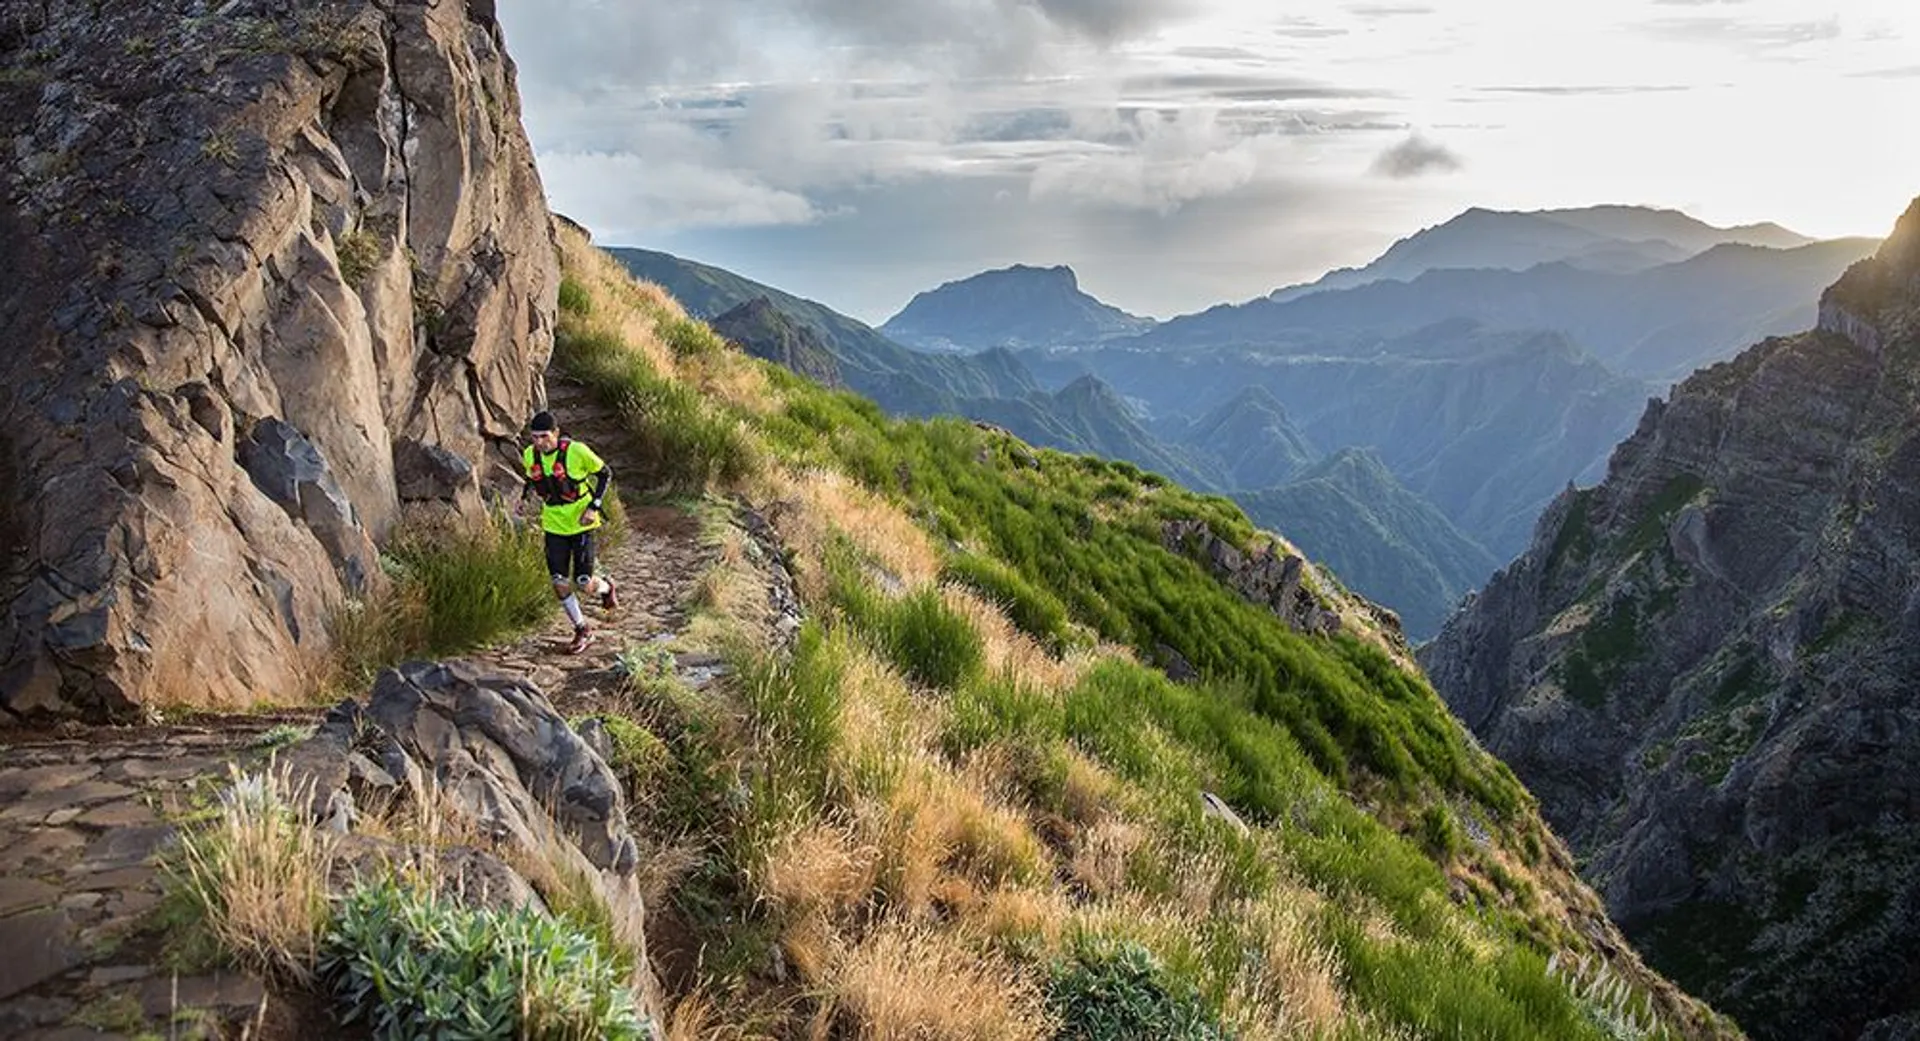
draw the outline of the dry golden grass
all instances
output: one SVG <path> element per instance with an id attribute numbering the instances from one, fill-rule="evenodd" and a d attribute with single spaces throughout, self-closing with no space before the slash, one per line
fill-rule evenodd
<path id="1" fill-rule="evenodd" d="M 981 894 L 970 906 L 962 922 L 963 928 L 984 937 L 998 946 L 1036 947 L 1049 951 L 1059 949 L 1074 911 L 1064 892 L 1056 886 L 1041 887 L 1001 887 Z"/>
<path id="2" fill-rule="evenodd" d="M 949 871 L 988 887 L 1045 876 L 1048 853 L 1022 816 L 1004 804 L 992 793 L 969 786 L 938 760 L 924 755 L 913 759 L 883 807 L 876 845 L 883 851 L 883 879 L 896 878 L 900 884 L 888 891 L 898 905 L 917 911 L 925 908 L 939 879 Z"/>
<path id="3" fill-rule="evenodd" d="M 179 892 L 197 908 L 210 935 L 244 967 L 275 979 L 309 986 L 327 914 L 327 881 L 335 854 L 330 836 L 309 826 L 302 817 L 308 792 L 290 791 L 278 774 L 242 775 L 236 768 L 231 771 L 232 784 L 213 820 L 205 827 L 182 834 L 179 859 L 171 868 Z"/>
<path id="4" fill-rule="evenodd" d="M 881 928 L 848 953 L 836 968 L 832 992 L 855 1037 L 866 1039 L 930 1041 L 1022 1041 L 1049 1037 L 1053 1031 L 1037 981 L 996 955 L 968 948 L 956 935 L 893 922 Z"/>
<path id="5" fill-rule="evenodd" d="M 697 989 L 675 1001 L 663 1017 L 666 1041 L 761 1041 L 773 1036 L 731 1020 L 730 1012 L 703 990 Z"/>
<path id="6" fill-rule="evenodd" d="M 801 562 L 822 560 L 837 534 L 849 539 L 910 591 L 936 579 L 942 560 L 930 537 L 902 511 L 837 471 L 811 470 L 798 474 L 776 473 L 766 478 L 767 490 L 776 498 L 795 507 L 781 518 L 782 534 Z M 823 577 L 804 567 L 800 576 L 803 592 L 816 603 L 824 593 Z"/>
<path id="7" fill-rule="evenodd" d="M 1301 888 L 1277 893 L 1257 903 L 1247 903 L 1233 916 L 1249 939 L 1248 949 L 1258 955 L 1246 961 L 1233 983 L 1226 1005 L 1227 1019 L 1249 1040 L 1335 1036 L 1347 1018 L 1346 998 L 1335 953 L 1315 939 L 1311 923 L 1322 900 L 1312 889 Z"/>
<path id="8" fill-rule="evenodd" d="M 947 584 L 941 590 L 946 605 L 969 622 L 982 639 L 985 665 L 991 672 L 1010 672 L 1036 687 L 1055 691 L 1067 689 L 1078 683 L 1085 670 L 1095 662 L 1080 655 L 1057 658 L 1011 622 L 1000 608 L 967 587 Z"/>
<path id="9" fill-rule="evenodd" d="M 1065 765 L 1062 798 L 1063 809 L 1069 819 L 1083 826 L 1091 826 L 1103 820 L 1117 800 L 1122 787 L 1113 776 L 1078 749 L 1068 746 L 1063 751 Z"/>
<path id="10" fill-rule="evenodd" d="M 767 857 L 758 885 L 761 896 L 781 908 L 799 911 L 818 909 L 834 914 L 865 905 L 873 892 L 880 851 L 860 841 L 850 829 L 817 822 L 798 830 L 774 845 Z"/>
<path id="11" fill-rule="evenodd" d="M 680 316 L 685 310 L 661 287 L 634 279 L 616 259 L 595 247 L 582 234 L 562 226 L 559 236 L 562 263 L 569 275 L 585 287 L 596 304 L 591 314 L 575 319 L 591 330 L 616 334 L 635 351 L 644 355 L 662 377 L 677 378 L 679 370 L 671 350 L 658 335 L 656 316 Z"/>
<path id="12" fill-rule="evenodd" d="M 1099 899 L 1111 898 L 1125 890 L 1128 861 L 1146 841 L 1147 836 L 1139 826 L 1123 819 L 1108 819 L 1095 824 L 1083 832 L 1074 850 L 1068 869 L 1070 877 L 1090 894 Z"/>
<path id="13" fill-rule="evenodd" d="M 823 911 L 816 910 L 790 917 L 782 926 L 778 942 L 786 964 L 802 983 L 819 986 L 827 980 L 844 946 L 839 930 Z"/>
<path id="14" fill-rule="evenodd" d="M 777 411 L 784 405 L 761 365 L 749 356 L 736 350 L 681 361 L 681 369 L 688 379 L 706 393 L 755 416 L 767 416 Z"/>
<path id="15" fill-rule="evenodd" d="M 635 877 L 641 899 L 647 907 L 663 906 L 685 879 L 706 862 L 707 856 L 700 844 L 692 841 L 660 842 L 657 835 L 640 835 L 641 840 Z"/>
<path id="16" fill-rule="evenodd" d="M 453 794 L 444 789 L 431 773 L 418 776 L 418 786 L 410 796 L 383 806 L 371 806 L 354 822 L 357 833 L 399 845 L 434 850 L 462 846 L 485 847 L 493 845 L 492 836 L 460 808 Z"/>

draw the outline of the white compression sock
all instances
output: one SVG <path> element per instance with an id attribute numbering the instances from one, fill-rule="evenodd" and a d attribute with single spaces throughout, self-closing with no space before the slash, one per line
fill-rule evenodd
<path id="1" fill-rule="evenodd" d="M 583 612 L 577 595 L 569 594 L 562 602 L 562 606 L 567 616 L 573 625 L 578 628 L 585 624 Z"/>

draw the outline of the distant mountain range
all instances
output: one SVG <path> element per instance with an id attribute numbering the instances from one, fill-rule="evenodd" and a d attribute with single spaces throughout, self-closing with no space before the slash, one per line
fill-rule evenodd
<path id="1" fill-rule="evenodd" d="M 1152 427 L 1168 438 L 1204 428 L 1179 416 L 1206 416 L 1252 388 L 1262 388 L 1281 405 L 1293 431 L 1320 450 L 1370 445 L 1402 483 L 1429 500 L 1463 532 L 1497 556 L 1509 555 L 1527 542 L 1539 510 L 1572 479 L 1596 479 L 1608 449 L 1628 433 L 1654 386 L 1615 374 L 1559 333 L 1499 332 L 1459 319 L 1396 337 L 1323 338 L 1284 355 L 1248 348 L 1205 348 L 1183 351 L 1146 349 L 1129 340 L 1094 350 L 1019 352 L 1027 367 L 1043 386 L 1055 386 L 1092 373 L 1150 412 Z"/>
<path id="2" fill-rule="evenodd" d="M 995 347 L 1040 347 L 1092 344 L 1148 331 L 1155 320 L 1135 316 L 1102 302 L 1081 290 L 1074 272 L 1066 266 L 1043 268 L 1018 265 L 983 273 L 917 294 L 903 310 L 881 325 L 880 332 L 902 343 L 925 350 L 977 350 Z"/>
<path id="3" fill-rule="evenodd" d="M 1680 261 L 1719 245 L 1739 244 L 1786 250 L 1815 241 L 1770 222 L 1720 229 L 1675 210 L 1605 205 L 1585 208 L 1516 212 L 1472 208 L 1446 222 L 1398 241 L 1380 257 L 1364 267 L 1337 269 L 1310 284 L 1277 289 L 1269 298 L 1279 303 L 1318 291 L 1349 288 L 1382 280 L 1410 281 L 1429 271 L 1445 269 L 1495 269 L 1521 271 L 1541 264 L 1558 263 L 1596 272 L 1631 273 Z"/>
<path id="4" fill-rule="evenodd" d="M 1391 280 L 1223 306 L 1171 320 L 1131 342 L 1162 349 L 1228 346 L 1288 350 L 1324 337 L 1394 336 L 1450 319 L 1469 319 L 1497 329 L 1560 330 L 1621 375 L 1665 382 L 1731 354 L 1762 338 L 1799 331 L 1814 324 L 1817 293 L 1850 265 L 1872 254 L 1876 239 L 1841 239 L 1784 249 L 1722 244 L 1690 258 L 1628 274 L 1587 270 L 1561 260 L 1518 271 L 1492 268 L 1428 270 L 1405 282 Z"/>
<path id="5" fill-rule="evenodd" d="M 1598 479 L 1606 455 L 1665 381 L 1764 337 L 1811 326 L 1817 290 L 1874 247 L 1869 240 L 1814 241 L 1772 224 L 1719 229 L 1675 211 L 1611 206 L 1526 213 L 1473 210 L 1402 240 L 1373 263 L 1257 299 L 1155 324 L 1086 294 L 1071 268 L 1015 265 L 923 291 L 880 329 L 729 272 L 650 250 L 611 249 L 635 275 L 661 283 L 691 310 L 756 355 L 872 398 L 895 415 L 958 414 L 1004 427 L 1033 444 L 1127 460 L 1193 487 L 1234 496 L 1252 515 L 1299 542 L 1358 591 L 1399 610 L 1411 637 L 1430 636 L 1451 605 L 1529 541 L 1538 512 L 1571 481 Z"/>

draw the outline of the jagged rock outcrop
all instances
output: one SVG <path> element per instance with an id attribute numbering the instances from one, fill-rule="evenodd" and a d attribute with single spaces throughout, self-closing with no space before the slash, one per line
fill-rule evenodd
<path id="1" fill-rule="evenodd" d="M 460 661 L 410 663 L 381 673 L 364 705 L 348 700 L 332 710 L 313 736 L 285 750 L 278 759 L 291 791 L 306 799 L 316 819 L 342 835 L 348 868 L 372 869 L 405 853 L 356 832 L 366 815 L 408 816 L 394 811 L 413 803 L 411 817 L 428 821 L 450 814 L 449 832 L 476 834 L 483 849 L 460 846 L 433 852 L 445 876 L 470 903 L 539 907 L 538 886 L 589 885 L 617 919 L 637 925 L 645 910 L 636 877 L 637 845 L 628 823 L 626 796 L 610 764 L 611 741 L 596 719 L 573 727 L 532 683 Z M 643 946 L 635 950 L 638 988 L 649 1010 L 660 1007 Z M 543 865 L 554 877 L 522 877 L 526 865 Z M 644 944 L 638 928 L 625 941 Z"/>
<path id="2" fill-rule="evenodd" d="M 1204 519 L 1168 520 L 1162 528 L 1162 543 L 1171 551 L 1191 556 L 1202 562 L 1216 578 L 1248 600 L 1268 608 L 1295 631 L 1317 635 L 1338 633 L 1342 624 L 1339 614 L 1329 608 L 1303 582 L 1306 561 L 1297 555 L 1278 552 L 1268 545 L 1247 553 L 1215 534 Z M 1397 619 L 1391 630 L 1398 632 Z"/>
<path id="3" fill-rule="evenodd" d="M 1875 257 L 1852 268 L 1822 298 L 1820 329 L 1759 344 L 1732 361 L 1701 370 L 1647 410 L 1636 433 L 1614 451 L 1604 484 L 1563 494 L 1541 519 L 1531 548 L 1458 613 L 1419 657 L 1451 706 L 1537 794 L 1551 822 L 1575 846 L 1611 911 L 1656 966 L 1736 1018 L 1756 1037 L 1807 1039 L 1909 1036 L 1920 999 L 1920 772 L 1920 477 L 1920 200 Z"/>
<path id="4" fill-rule="evenodd" d="M 0 404 L 0 725 L 47 715 L 123 716 L 140 704 L 244 705 L 267 691 L 297 692 L 310 677 L 338 603 L 378 577 L 374 549 L 414 499 L 474 507 L 490 444 L 511 437 L 536 401 L 551 342 L 558 279 L 550 221 L 519 117 L 514 74 L 489 2 L 346 0 L 295 5 L 269 0 L 149 5 L 49 0 L 0 8 L 0 124 L 12 146 L 0 178 Z"/>

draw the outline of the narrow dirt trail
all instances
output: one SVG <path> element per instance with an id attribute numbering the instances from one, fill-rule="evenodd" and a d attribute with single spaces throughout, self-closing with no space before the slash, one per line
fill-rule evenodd
<path id="1" fill-rule="evenodd" d="M 612 612 L 603 611 L 594 598 L 581 598 L 595 633 L 594 643 L 579 656 L 563 653 L 573 631 L 556 601 L 546 626 L 512 642 L 465 656 L 483 664 L 531 678 L 565 715 L 592 709 L 622 686 L 616 660 L 623 649 L 672 636 L 686 626 L 686 602 L 716 551 L 704 543 L 699 518 L 671 507 L 629 505 L 626 510 L 627 530 L 619 545 L 609 548 L 604 538 L 598 548 L 599 570 L 616 581 L 620 605 Z M 581 385 L 556 377 L 548 383 L 549 405 L 567 436 L 590 445 L 612 467 L 615 491 L 625 490 L 626 502 L 634 501 L 633 482 L 640 474 L 632 439 L 609 411 L 598 405 Z M 682 660 L 683 667 L 702 663 Z"/>
<path id="2" fill-rule="evenodd" d="M 235 766 L 258 766 L 294 731 L 318 721 L 320 709 L 293 709 L 236 716 L 200 716 L 169 726 L 93 727 L 70 725 L 34 732 L 0 730 L 0 1038 L 21 1041 L 121 1041 L 133 1038 L 247 1036 L 255 1039 L 312 1038 L 313 1009 L 281 1006 L 258 981 L 237 973 L 178 973 L 167 965 L 159 858 L 176 836 L 176 820 L 211 803 Z M 622 687 L 616 659 L 624 648 L 672 636 L 686 626 L 686 602 L 716 552 L 703 538 L 699 517 L 669 507 L 638 506 L 627 508 L 628 535 L 617 548 L 601 550 L 601 568 L 618 582 L 621 605 L 609 614 L 591 605 L 597 640 L 584 654 L 563 653 L 572 632 L 556 602 L 546 628 L 464 657 L 530 678 L 568 717 L 593 710 Z M 556 373 L 549 378 L 550 403 L 569 435 L 588 443 L 607 460 L 630 502 L 639 474 L 633 446 L 616 421 L 580 387 Z M 682 657 L 683 670 L 707 664 Z"/>

